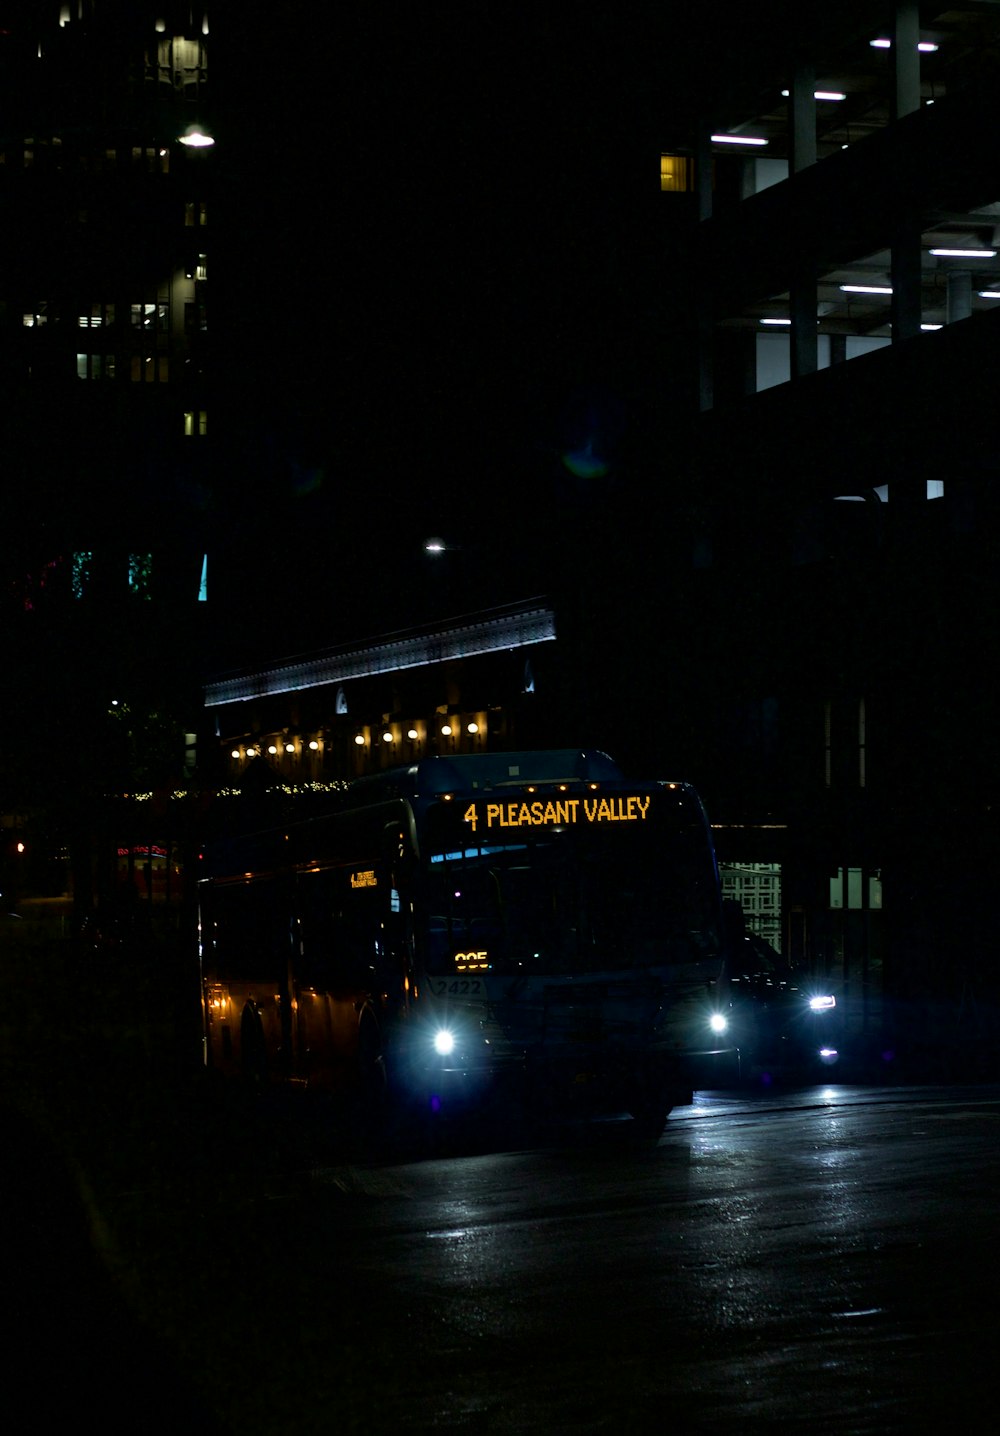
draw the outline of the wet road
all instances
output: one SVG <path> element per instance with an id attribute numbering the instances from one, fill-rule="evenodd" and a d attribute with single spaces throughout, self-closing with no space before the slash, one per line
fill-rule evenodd
<path id="1" fill-rule="evenodd" d="M 657 1145 L 629 1142 L 625 1123 L 547 1135 L 542 1144 L 509 1148 L 483 1141 L 406 1159 L 346 1157 L 309 1123 L 278 1124 L 272 1113 L 223 1122 L 198 1160 L 170 1160 L 105 1186 L 99 1196 L 108 1257 L 134 1309 L 226 1430 L 249 1432 L 375 1431 L 618 1432 L 625 1430 L 888 1432 L 990 1421 L 998 1337 L 1000 1088 L 871 1089 L 830 1087 L 751 1100 L 710 1094 L 674 1113 Z"/>

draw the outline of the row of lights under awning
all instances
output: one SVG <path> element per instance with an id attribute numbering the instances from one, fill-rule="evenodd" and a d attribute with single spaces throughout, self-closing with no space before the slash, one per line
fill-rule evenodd
<path id="1" fill-rule="evenodd" d="M 244 746 L 235 746 L 229 751 L 233 761 L 248 760 L 260 757 L 279 758 L 292 758 L 300 753 L 320 755 L 328 744 L 320 737 L 300 744 L 290 739 L 278 742 L 249 743 Z M 380 743 L 385 746 L 397 745 L 404 737 L 409 743 L 419 744 L 427 740 L 429 730 L 424 726 L 408 726 L 404 732 L 396 733 L 390 725 L 360 727 L 353 736 L 353 742 L 359 749 Z M 482 716 L 462 718 L 442 716 L 435 733 L 443 739 L 478 738 L 486 732 L 486 725 Z"/>
<path id="2" fill-rule="evenodd" d="M 482 725 L 477 721 L 470 721 L 463 725 L 456 721 L 446 721 L 441 724 L 439 729 L 440 737 L 451 738 L 459 736 L 463 731 L 472 737 L 482 732 Z M 412 742 L 420 742 L 423 736 L 418 729 L 410 727 L 406 733 L 406 738 Z M 358 731 L 353 740 L 356 746 L 366 746 L 369 740 L 363 731 Z M 390 729 L 386 729 L 381 732 L 381 741 L 386 744 L 394 743 L 396 738 Z"/>

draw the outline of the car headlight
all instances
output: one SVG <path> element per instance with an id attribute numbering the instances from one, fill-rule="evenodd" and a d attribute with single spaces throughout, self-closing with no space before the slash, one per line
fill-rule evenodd
<path id="1" fill-rule="evenodd" d="M 724 1033 L 728 1027 L 728 1019 L 721 1013 L 717 1012 L 712 1014 L 709 1020 L 709 1025 L 713 1033 L 718 1034 Z"/>
<path id="2" fill-rule="evenodd" d="M 439 1029 L 436 1033 L 433 1040 L 434 1051 L 439 1055 L 444 1056 L 450 1055 L 454 1051 L 455 1045 L 455 1038 L 453 1033 L 447 1029 Z"/>
<path id="3" fill-rule="evenodd" d="M 836 997 L 830 994 L 824 994 L 822 995 L 815 995 L 809 998 L 809 1007 L 814 1012 L 828 1011 L 836 1007 Z"/>

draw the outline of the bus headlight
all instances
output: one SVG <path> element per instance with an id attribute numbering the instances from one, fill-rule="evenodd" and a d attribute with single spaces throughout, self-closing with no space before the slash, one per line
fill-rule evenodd
<path id="1" fill-rule="evenodd" d="M 818 1012 L 831 1010 L 836 1007 L 836 1000 L 835 996 L 828 994 L 822 995 L 815 995 L 809 998 L 809 1006 L 812 1012 Z"/>
<path id="2" fill-rule="evenodd" d="M 448 1056 L 454 1051 L 455 1045 L 455 1038 L 453 1033 L 447 1029 L 441 1029 L 436 1032 L 433 1041 L 434 1049 L 437 1054 L 441 1056 Z"/>
<path id="3" fill-rule="evenodd" d="M 717 1012 L 712 1014 L 709 1020 L 709 1025 L 713 1033 L 718 1034 L 724 1033 L 728 1027 L 728 1019 L 721 1013 Z"/>

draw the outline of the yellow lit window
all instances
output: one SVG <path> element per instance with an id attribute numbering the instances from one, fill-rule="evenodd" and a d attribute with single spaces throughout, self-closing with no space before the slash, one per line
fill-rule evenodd
<path id="1" fill-rule="evenodd" d="M 667 154 L 661 154 L 661 191 L 685 192 L 692 190 L 693 174 L 693 165 L 690 157 Z"/>
<path id="2" fill-rule="evenodd" d="M 132 382 L 139 383 L 169 383 L 169 358 L 165 355 L 132 355 L 130 361 L 130 377 Z"/>
<path id="3" fill-rule="evenodd" d="M 207 411 L 184 411 L 184 434 L 189 437 L 196 436 L 204 437 L 207 433 Z"/>

